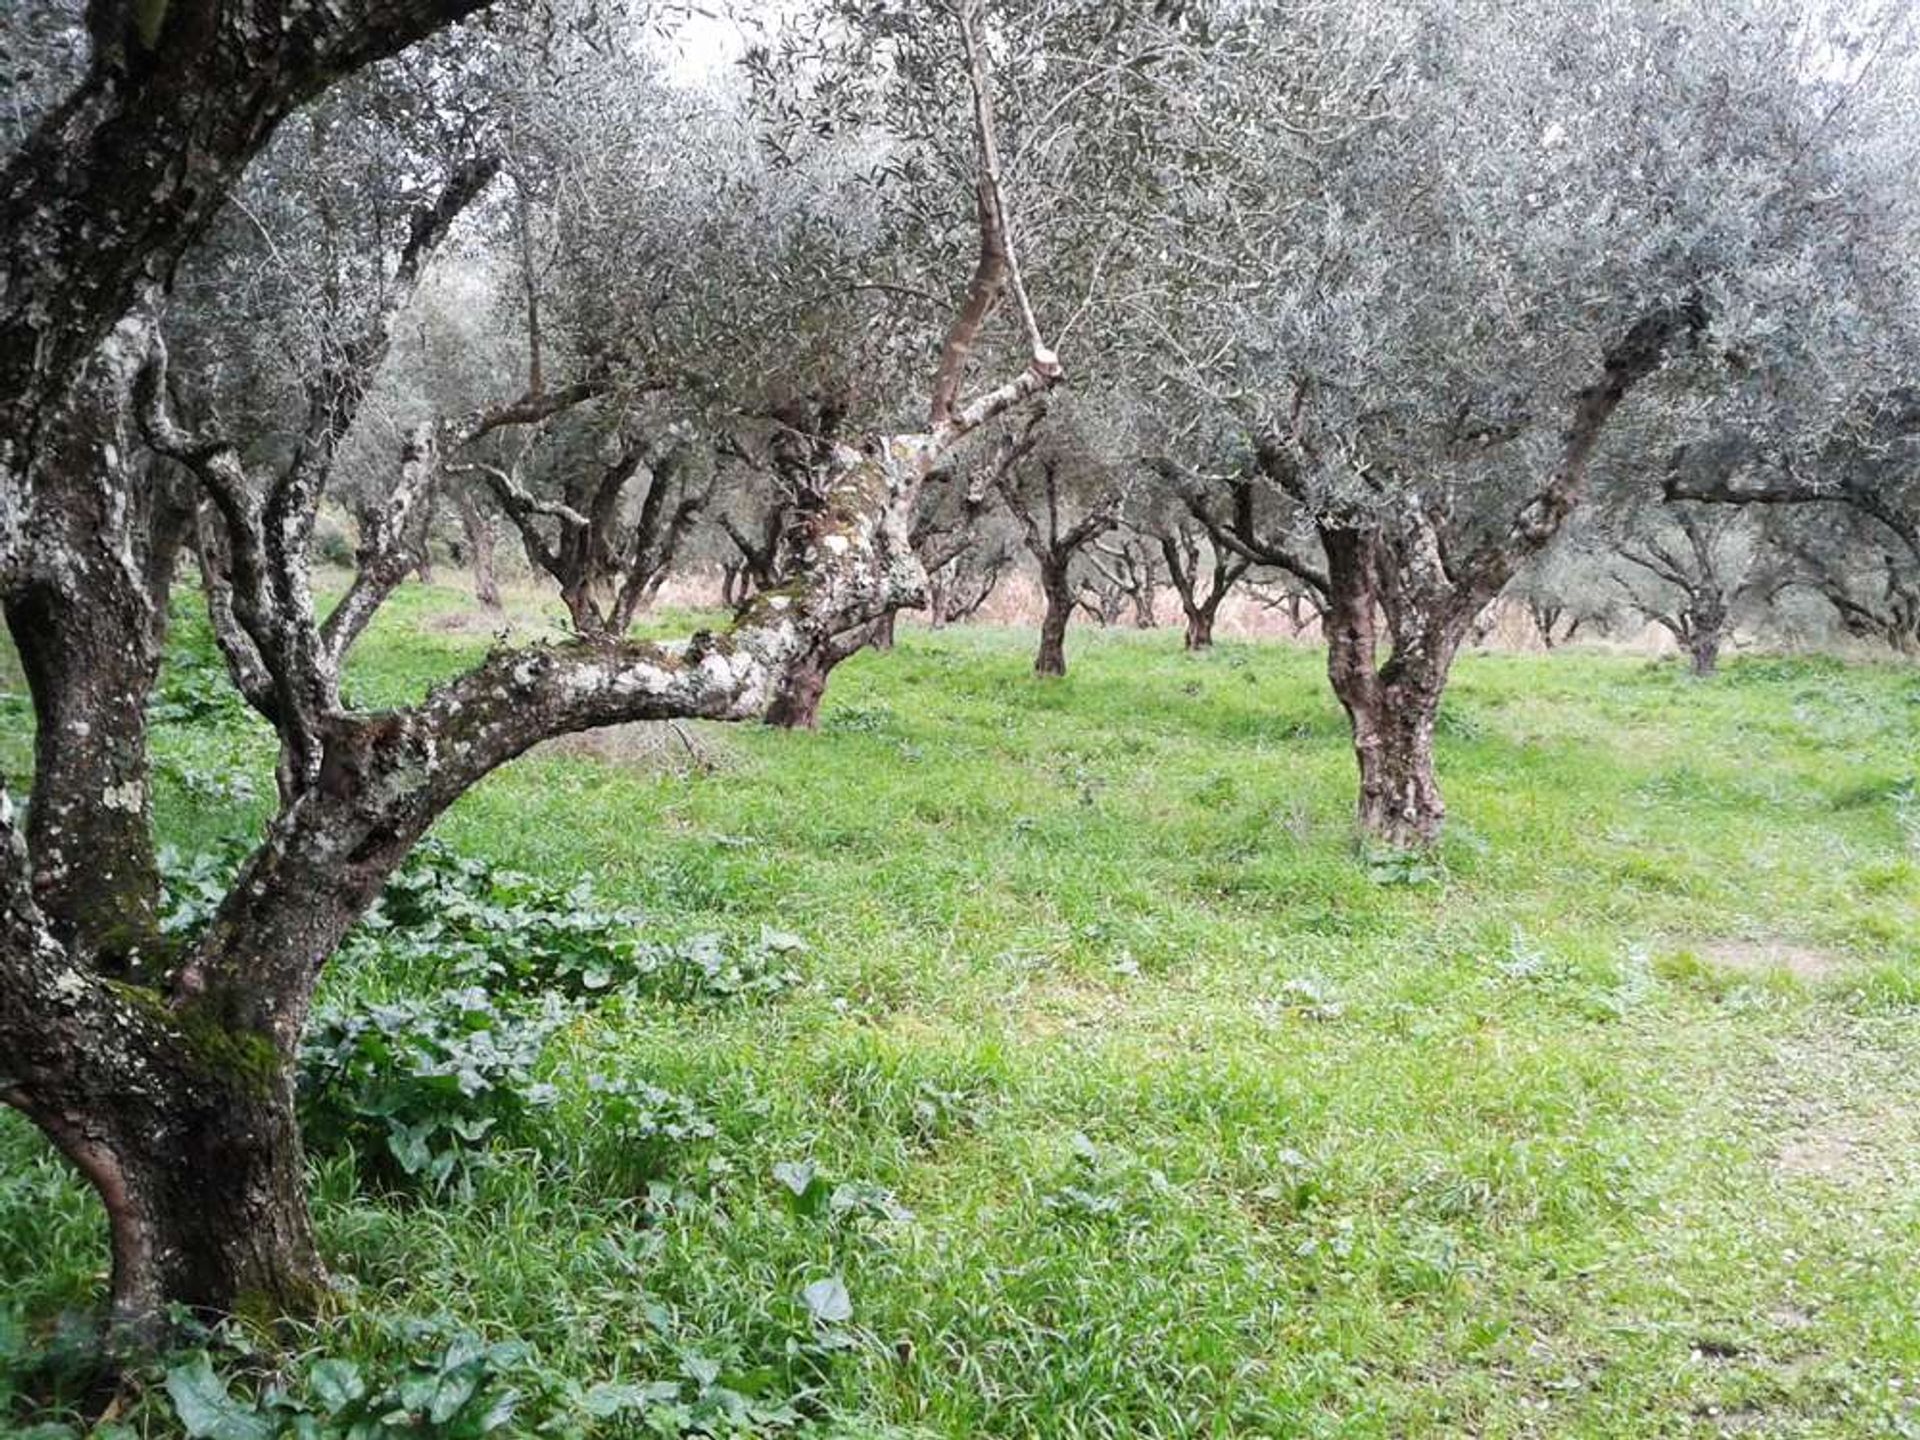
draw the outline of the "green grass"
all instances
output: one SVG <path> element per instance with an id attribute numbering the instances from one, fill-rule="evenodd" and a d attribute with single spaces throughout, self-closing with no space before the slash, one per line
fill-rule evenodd
<path id="1" fill-rule="evenodd" d="M 1441 722 L 1449 836 L 1431 873 L 1366 862 L 1351 846 L 1352 758 L 1314 650 L 1234 643 L 1188 658 L 1176 634 L 1075 634 L 1065 682 L 1034 681 L 1024 633 L 903 630 L 896 653 L 860 656 L 837 673 L 817 735 L 699 727 L 710 771 L 583 753 L 530 756 L 468 795 L 435 832 L 458 850 L 648 909 L 662 933 L 797 931 L 804 984 L 774 999 L 701 1007 L 611 1003 L 575 1021 L 555 1066 L 556 1126 L 592 1129 L 581 1073 L 609 1059 L 698 1101 L 719 1128 L 666 1205 L 598 1185 L 532 1153 L 500 1152 L 448 1200 L 371 1198 L 342 1156 L 319 1163 L 315 1194 L 328 1257 L 352 1291 L 328 1345 L 348 1351 L 379 1316 L 446 1313 L 491 1337 L 529 1341 L 543 1373 L 589 1382 L 671 1376 L 689 1353 L 791 1370 L 805 1284 L 840 1274 L 854 1303 L 850 1348 L 813 1360 L 835 1433 L 964 1436 L 1868 1436 L 1920 1429 L 1920 671 L 1815 660 L 1738 659 L 1704 685 L 1669 664 L 1593 654 L 1462 659 Z M 0 1122 L 0 1290 L 33 1327 L 90 1301 L 103 1262 L 96 1210 L 21 1122 Z M 261 735 L 233 724 L 163 727 L 158 743 L 165 836 L 189 853 L 256 817 L 273 787 Z M 484 649 L 488 637 L 435 624 L 455 594 L 409 588 L 362 645 L 351 687 L 364 703 L 405 699 Z M 895 1192 L 911 1221 L 859 1227 L 792 1212 L 771 1167 L 797 1159 Z M 1723 942 L 1796 946 L 1829 962 L 1823 979 L 1719 964 Z M 16 767 L 26 741 L 16 705 L 2 751 Z M 331 994 L 391 982 L 366 972 L 330 979 Z"/>

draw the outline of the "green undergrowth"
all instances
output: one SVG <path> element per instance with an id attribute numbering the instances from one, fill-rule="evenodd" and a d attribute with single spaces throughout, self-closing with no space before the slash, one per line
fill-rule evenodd
<path id="1" fill-rule="evenodd" d="M 900 648 L 839 670 L 815 735 L 696 725 L 672 742 L 547 746 L 489 780 L 455 807 L 326 976 L 302 1074 L 318 1221 L 342 1294 L 334 1317 L 275 1352 L 234 1334 L 203 1336 L 120 1398 L 115 1422 L 132 1434 L 308 1435 L 1379 1436 L 1858 1436 L 1920 1433 L 1920 943 L 1920 671 L 1813 659 L 1738 658 L 1705 684 L 1670 663 L 1595 653 L 1463 657 L 1439 729 L 1449 837 L 1417 863 L 1354 851 L 1351 756 L 1316 651 L 1255 643 L 1184 656 L 1176 634 L 1073 633 L 1068 678 L 1036 682 L 1026 633 L 903 628 Z M 98 1210 L 26 1125 L 0 1119 L 0 1400 L 16 1423 L 69 1423 L 87 1396 L 82 1353 L 105 1262 Z M 176 925 L 198 924 L 273 792 L 267 737 L 194 675 L 205 648 L 188 633 L 157 714 L 158 789 Z M 489 634 L 453 623 L 458 595 L 410 586 L 369 633 L 349 683 L 362 704 L 404 701 L 484 651 Z M 15 706 L 0 745 L 17 771 L 29 738 Z"/>

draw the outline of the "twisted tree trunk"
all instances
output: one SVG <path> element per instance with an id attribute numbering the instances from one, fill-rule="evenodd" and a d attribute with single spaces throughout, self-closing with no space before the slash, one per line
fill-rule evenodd
<path id="1" fill-rule="evenodd" d="M 335 364 L 318 369 L 308 435 L 290 467 L 263 486 L 224 436 L 187 433 L 169 416 L 163 354 L 133 298 L 176 259 L 281 117 L 328 82 L 475 8 L 482 0 L 336 0 L 310 7 L 251 0 L 93 0 L 86 13 L 96 52 L 90 79 L 0 169 L 0 548 L 0 598 L 32 679 L 40 729 L 29 836 L 0 783 L 0 1100 L 34 1121 L 98 1192 L 110 1222 L 116 1318 L 151 1335 L 175 1302 L 214 1313 L 311 1314 L 325 1286 L 307 1205 L 291 1078 L 320 969 L 414 843 L 463 792 L 539 741 L 599 725 L 684 717 L 739 720 L 763 713 L 792 670 L 875 617 L 924 597 L 907 525 L 925 477 L 963 438 L 1049 389 L 1062 371 L 1032 325 L 1028 368 L 961 405 L 957 385 L 980 326 L 1007 287 L 1022 300 L 999 197 L 984 67 L 962 12 L 987 170 L 978 189 L 983 260 L 946 346 L 927 430 L 836 447 L 790 583 L 747 604 L 728 631 L 669 647 L 611 637 L 493 653 L 412 707 L 369 714 L 345 706 L 338 681 L 346 652 L 410 565 L 417 510 L 431 492 L 432 445 L 415 446 L 386 508 L 364 532 L 353 585 L 325 621 L 315 615 L 306 549 L 334 455 L 385 349 L 391 310 Z M 237 686 L 281 738 L 281 810 L 202 934 L 177 956 L 151 945 L 155 897 L 145 726 L 176 536 L 160 520 L 152 481 L 127 469 L 134 398 L 148 444 L 190 470 L 210 501 L 209 605 Z M 399 270 L 407 278 L 492 171 L 461 173 L 413 227 Z"/>
<path id="2" fill-rule="evenodd" d="M 1411 545 L 1394 551 L 1393 540 L 1374 531 L 1322 526 L 1321 535 L 1327 558 L 1328 606 L 1322 622 L 1327 640 L 1329 681 L 1348 716 L 1360 781 L 1355 820 L 1363 837 L 1399 849 L 1427 848 L 1439 840 L 1447 813 L 1435 772 L 1434 741 L 1438 710 L 1452 659 L 1473 611 L 1448 604 L 1441 589 L 1423 591 L 1405 582 L 1422 568 L 1410 558 Z M 1376 666 L 1379 618 L 1384 611 L 1391 630 L 1391 653 L 1385 664 Z"/>
<path id="3" fill-rule="evenodd" d="M 1213 631 L 1219 604 L 1217 599 L 1211 603 L 1186 607 L 1186 620 L 1184 636 L 1184 649 L 1190 652 L 1205 651 L 1213 646 Z"/>
<path id="4" fill-rule="evenodd" d="M 1038 676 L 1061 677 L 1067 673 L 1064 639 L 1075 604 L 1066 565 L 1043 565 L 1041 579 L 1045 606 L 1034 670 Z"/>

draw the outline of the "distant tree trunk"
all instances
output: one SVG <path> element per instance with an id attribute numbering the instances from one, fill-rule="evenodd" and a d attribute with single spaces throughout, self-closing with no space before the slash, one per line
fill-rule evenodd
<path id="1" fill-rule="evenodd" d="M 459 493 L 459 513 L 473 575 L 476 598 L 484 607 L 497 611 L 503 608 L 497 581 L 495 559 L 496 536 L 491 524 L 470 492 L 463 487 Z"/>
<path id="2" fill-rule="evenodd" d="M 544 388 L 543 363 L 543 336 L 540 311 L 538 273 L 534 253 L 531 212 L 525 175 L 515 175 L 515 226 L 524 300 L 528 364 L 528 393 L 539 396 Z"/>
<path id="3" fill-rule="evenodd" d="M 1045 606 L 1034 670 L 1037 675 L 1058 677 L 1067 674 L 1064 639 L 1075 604 L 1066 566 L 1043 566 L 1042 585 Z"/>
<path id="4" fill-rule="evenodd" d="M 1213 632 L 1217 610 L 1216 604 L 1191 606 L 1187 609 L 1184 642 L 1185 650 L 1192 652 L 1210 649 L 1213 645 Z"/>
<path id="5" fill-rule="evenodd" d="M 1727 626 L 1728 614 L 1726 606 L 1717 594 L 1707 594 L 1695 598 L 1689 606 L 1686 618 L 1684 642 L 1687 651 L 1691 675 L 1700 678 L 1708 678 L 1716 674 L 1719 655 Z"/>
<path id="6" fill-rule="evenodd" d="M 895 647 L 895 633 L 897 612 L 891 610 L 873 624 L 869 647 L 880 652 L 889 652 Z"/>
<path id="7" fill-rule="evenodd" d="M 1716 674 L 1721 637 L 1714 633 L 1699 633 L 1694 636 L 1689 647 L 1690 673 L 1699 678 L 1709 678 Z"/>

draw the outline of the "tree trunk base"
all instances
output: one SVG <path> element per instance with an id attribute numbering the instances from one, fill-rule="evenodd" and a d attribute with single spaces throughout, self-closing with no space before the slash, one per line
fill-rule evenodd
<path id="1" fill-rule="evenodd" d="M 765 724 L 774 728 L 811 731 L 818 728 L 820 711 L 831 667 L 819 657 L 808 657 L 797 664 L 765 714 Z"/>
<path id="2" fill-rule="evenodd" d="M 1401 744 L 1358 748 L 1361 776 L 1361 790 L 1357 810 L 1357 825 L 1364 839 L 1393 849 L 1413 851 L 1430 849 L 1441 840 L 1446 810 L 1434 770 L 1431 725 L 1415 722 Z"/>

